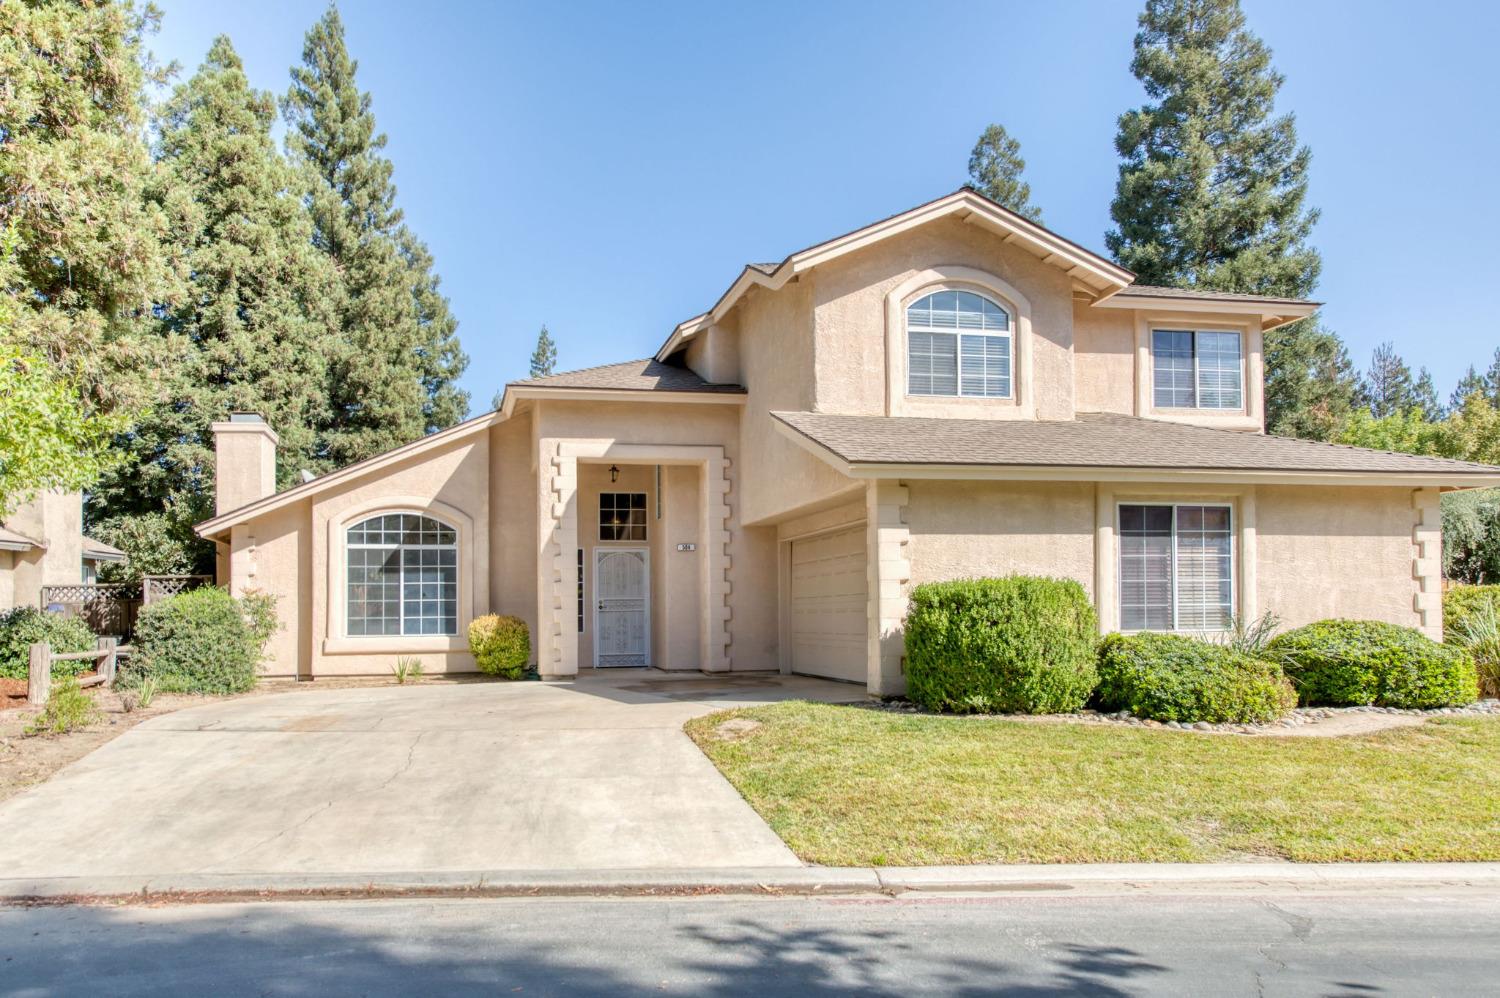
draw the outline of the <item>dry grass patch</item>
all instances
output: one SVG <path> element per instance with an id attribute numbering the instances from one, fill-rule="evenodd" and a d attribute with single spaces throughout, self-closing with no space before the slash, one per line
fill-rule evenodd
<path id="1" fill-rule="evenodd" d="M 1297 861 L 1500 860 L 1500 720 L 1447 718 L 1413 728 L 1331 739 L 1231 738 L 1172 731 L 1063 724 L 1043 725 L 989 718 L 903 715 L 843 706 L 792 702 L 713 715 L 688 722 L 688 734 L 802 860 L 830 865 L 905 865 L 1042 862 L 1201 862 L 1256 858 Z M 714 735 L 716 728 L 732 718 L 761 724 L 730 741 Z"/>

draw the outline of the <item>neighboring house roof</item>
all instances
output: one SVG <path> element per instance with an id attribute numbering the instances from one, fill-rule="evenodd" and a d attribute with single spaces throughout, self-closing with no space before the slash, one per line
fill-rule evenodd
<path id="1" fill-rule="evenodd" d="M 1061 477 L 1097 480 L 1106 472 L 1172 472 L 1174 478 L 1203 474 L 1224 477 L 1319 477 L 1457 485 L 1500 484 L 1500 467 L 1105 413 L 1079 413 L 1075 421 L 988 420 L 842 415 L 805 412 L 774 412 L 784 432 L 848 475 L 897 469 L 917 475 L 930 468 L 936 477 L 964 477 L 962 469 L 991 469 L 996 477 L 1054 478 L 1067 469 L 1078 473 Z"/>
<path id="2" fill-rule="evenodd" d="M 103 542 L 84 536 L 82 540 L 82 558 L 88 560 L 114 562 L 123 562 L 127 560 L 127 554 L 121 550 Z"/>
<path id="3" fill-rule="evenodd" d="M 746 291 L 756 285 L 777 289 L 801 272 L 938 218 L 952 216 L 978 224 L 1002 235 L 1006 241 L 1024 249 L 1051 265 L 1063 270 L 1095 299 L 1105 299 L 1131 284 L 1135 275 L 1117 264 L 1016 213 L 967 186 L 932 201 L 791 254 L 777 264 L 748 264 L 710 310 L 675 327 L 655 357 L 664 361 L 695 333 L 723 317 Z"/>
<path id="4" fill-rule="evenodd" d="M 691 392 L 735 394 L 745 394 L 745 387 L 735 384 L 709 383 L 688 368 L 658 362 L 654 357 L 511 382 L 506 387 L 600 390 Z"/>
<path id="5" fill-rule="evenodd" d="M 0 550 L 15 551 L 25 551 L 35 549 L 45 549 L 45 544 L 0 526 Z"/>

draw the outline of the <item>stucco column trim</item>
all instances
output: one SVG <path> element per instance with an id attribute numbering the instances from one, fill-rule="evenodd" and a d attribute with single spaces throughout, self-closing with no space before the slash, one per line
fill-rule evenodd
<path id="1" fill-rule="evenodd" d="M 1419 618 L 1418 629 L 1435 641 L 1443 641 L 1441 554 L 1441 523 L 1440 490 L 1436 488 L 1421 488 L 1412 491 L 1413 527 L 1412 537 L 1413 545 L 1412 574 L 1414 582 L 1413 607 Z"/>
<path id="2" fill-rule="evenodd" d="M 1115 545 L 1115 490 L 1102 482 L 1096 488 L 1095 567 L 1095 598 L 1100 634 L 1109 633 L 1119 629 Z"/>
<path id="3" fill-rule="evenodd" d="M 867 691 L 878 696 L 898 696 L 904 694 L 906 687 L 903 665 L 904 655 L 904 624 L 912 572 L 909 557 L 910 531 L 906 516 L 910 493 L 905 485 L 894 481 L 871 481 L 866 493 L 867 567 Z"/>

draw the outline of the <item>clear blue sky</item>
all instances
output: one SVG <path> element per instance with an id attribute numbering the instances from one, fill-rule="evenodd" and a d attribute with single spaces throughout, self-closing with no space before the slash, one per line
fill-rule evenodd
<path id="1" fill-rule="evenodd" d="M 964 181 L 968 152 L 985 124 L 998 120 L 1021 140 L 1034 197 L 1057 232 L 1102 252 L 1116 170 L 1114 119 L 1144 97 L 1128 70 L 1137 2 L 806 3 L 461 3 L 456 0 L 345 0 L 340 12 L 394 164 L 400 205 L 434 254 L 472 363 L 463 382 L 481 411 L 499 385 L 520 376 L 543 321 L 559 343 L 559 370 L 649 356 L 676 323 L 708 308 L 746 262 L 772 259 L 955 189 Z M 1301 139 L 1314 151 L 1311 200 L 1323 213 L 1313 239 L 1326 261 L 1318 297 L 1362 368 L 1375 344 L 1391 339 L 1412 366 L 1429 365 L 1444 398 L 1469 362 L 1484 366 L 1500 341 L 1495 315 L 1500 229 L 1500 91 L 1494 83 L 1500 3 L 1244 0 L 1250 26 L 1270 45 L 1286 82 L 1279 105 L 1296 113 Z M 239 4 L 157 0 L 166 17 L 152 50 L 191 73 L 217 33 L 230 34 L 255 85 L 281 93 L 323 0 L 268 0 Z"/>

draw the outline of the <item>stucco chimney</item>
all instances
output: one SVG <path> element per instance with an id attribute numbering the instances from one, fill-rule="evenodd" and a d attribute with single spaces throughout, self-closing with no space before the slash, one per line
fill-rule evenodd
<path id="1" fill-rule="evenodd" d="M 215 515 L 235 509 L 275 493 L 277 437 L 260 414 L 251 412 L 232 412 L 228 421 L 212 423 L 216 459 L 215 482 Z"/>

